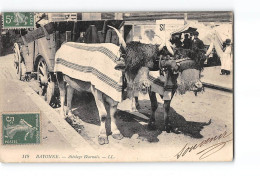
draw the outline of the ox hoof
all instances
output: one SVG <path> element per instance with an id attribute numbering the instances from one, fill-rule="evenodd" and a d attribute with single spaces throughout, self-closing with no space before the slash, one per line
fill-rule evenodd
<path id="1" fill-rule="evenodd" d="M 76 129 L 76 130 L 79 134 L 83 131 L 81 129 Z"/>
<path id="2" fill-rule="evenodd" d="M 178 134 L 182 133 L 180 129 L 176 127 L 175 127 L 171 129 L 172 132 L 176 134 Z"/>
<path id="3" fill-rule="evenodd" d="M 172 132 L 171 131 L 171 127 L 168 125 L 165 126 L 165 131 L 168 133 Z"/>
<path id="4" fill-rule="evenodd" d="M 131 112 L 138 112 L 138 111 L 137 107 L 132 107 Z"/>
<path id="5" fill-rule="evenodd" d="M 112 137 L 117 140 L 119 140 L 123 139 L 123 135 L 120 133 L 118 134 L 112 134 Z"/>
<path id="6" fill-rule="evenodd" d="M 141 108 L 139 103 L 137 103 L 136 105 L 136 109 L 138 112 Z"/>
<path id="7" fill-rule="evenodd" d="M 108 144 L 109 143 L 108 138 L 107 136 L 99 136 L 98 139 L 98 143 L 101 145 Z"/>
<path id="8" fill-rule="evenodd" d="M 156 127 L 155 122 L 149 122 L 148 125 L 148 129 L 151 130 L 156 130 Z"/>

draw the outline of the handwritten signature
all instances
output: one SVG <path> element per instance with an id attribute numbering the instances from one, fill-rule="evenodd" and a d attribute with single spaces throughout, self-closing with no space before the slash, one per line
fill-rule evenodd
<path id="1" fill-rule="evenodd" d="M 224 148 L 227 143 L 233 141 L 233 139 L 234 138 L 219 142 L 218 141 L 222 139 L 225 139 L 233 133 L 227 133 L 227 131 L 226 131 L 220 134 L 202 141 L 201 142 L 194 145 L 192 145 L 188 146 L 188 142 L 175 156 L 178 160 L 180 157 L 184 157 L 187 154 L 191 152 L 199 149 L 206 145 L 210 144 L 216 141 L 218 142 L 204 149 L 197 152 L 197 155 L 200 155 L 199 159 L 201 160 L 206 158 L 215 153 L 219 151 L 223 148 Z"/>

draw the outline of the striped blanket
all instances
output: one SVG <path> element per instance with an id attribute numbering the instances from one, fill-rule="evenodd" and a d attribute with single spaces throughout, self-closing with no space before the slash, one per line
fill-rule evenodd
<path id="1" fill-rule="evenodd" d="M 122 72 L 114 69 L 116 65 L 115 60 L 120 57 L 120 52 L 118 46 L 110 43 L 94 44 L 77 43 L 69 42 L 62 45 L 60 49 L 56 52 L 55 59 L 55 65 L 54 72 L 62 72 L 67 75 L 73 78 L 84 81 L 89 82 L 97 89 L 109 96 L 116 101 L 121 102 L 122 90 Z"/>

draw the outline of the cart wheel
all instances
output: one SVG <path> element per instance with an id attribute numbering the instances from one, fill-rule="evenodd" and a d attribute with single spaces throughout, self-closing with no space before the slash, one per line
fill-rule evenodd
<path id="1" fill-rule="evenodd" d="M 17 60 L 17 54 L 14 48 L 14 66 L 16 70 L 17 68 L 17 62 L 18 58 Z"/>
<path id="2" fill-rule="evenodd" d="M 41 89 L 41 96 L 44 96 L 45 102 L 46 100 L 49 105 L 51 102 L 51 100 L 54 94 L 55 83 L 53 81 L 52 75 L 53 77 L 53 75 L 49 73 L 47 64 L 43 58 L 40 58 L 37 68 L 37 79 L 39 83 L 39 85 Z"/>
<path id="3" fill-rule="evenodd" d="M 18 63 L 20 55 L 19 45 L 16 43 L 14 43 L 14 49 L 13 47 L 14 53 L 14 66 L 17 70 L 18 64 Z"/>
<path id="4" fill-rule="evenodd" d="M 52 97 L 54 96 L 55 83 L 52 81 L 52 77 L 50 73 L 48 76 L 48 83 L 46 95 L 46 100 L 48 104 L 51 104 Z"/>
<path id="5" fill-rule="evenodd" d="M 22 61 L 19 60 L 18 73 L 19 80 L 22 80 Z"/>
<path id="6" fill-rule="evenodd" d="M 20 52 L 19 46 L 16 42 L 14 45 L 14 65 L 16 69 L 16 73 L 18 76 L 19 80 L 22 80 L 22 68 L 23 70 L 22 66 L 23 62 L 22 64 L 22 58 Z"/>
<path id="7" fill-rule="evenodd" d="M 24 75 L 25 75 L 24 71 L 26 70 L 25 65 L 21 58 L 22 57 L 18 58 L 21 60 L 18 61 L 17 72 L 17 73 L 19 80 L 24 80 Z"/>

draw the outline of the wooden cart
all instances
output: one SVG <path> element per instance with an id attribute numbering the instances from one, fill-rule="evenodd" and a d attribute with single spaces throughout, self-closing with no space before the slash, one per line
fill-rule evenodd
<path id="1" fill-rule="evenodd" d="M 38 28 L 32 31 L 27 31 L 27 34 L 21 36 L 20 42 L 14 44 L 14 51 L 15 55 L 14 64 L 17 70 L 17 73 L 20 80 L 26 78 L 26 80 L 30 80 L 31 78 L 35 78 L 38 82 L 41 89 L 40 94 L 45 97 L 45 100 L 50 104 L 53 96 L 54 96 L 54 92 L 56 79 L 54 72 L 55 54 L 62 44 L 69 41 L 85 43 L 111 43 L 118 44 L 118 37 L 114 31 L 107 27 L 108 24 L 117 28 L 121 28 L 124 22 L 120 20 L 102 20 L 100 21 L 80 21 L 76 22 L 72 21 L 66 22 L 52 22 Z"/>

